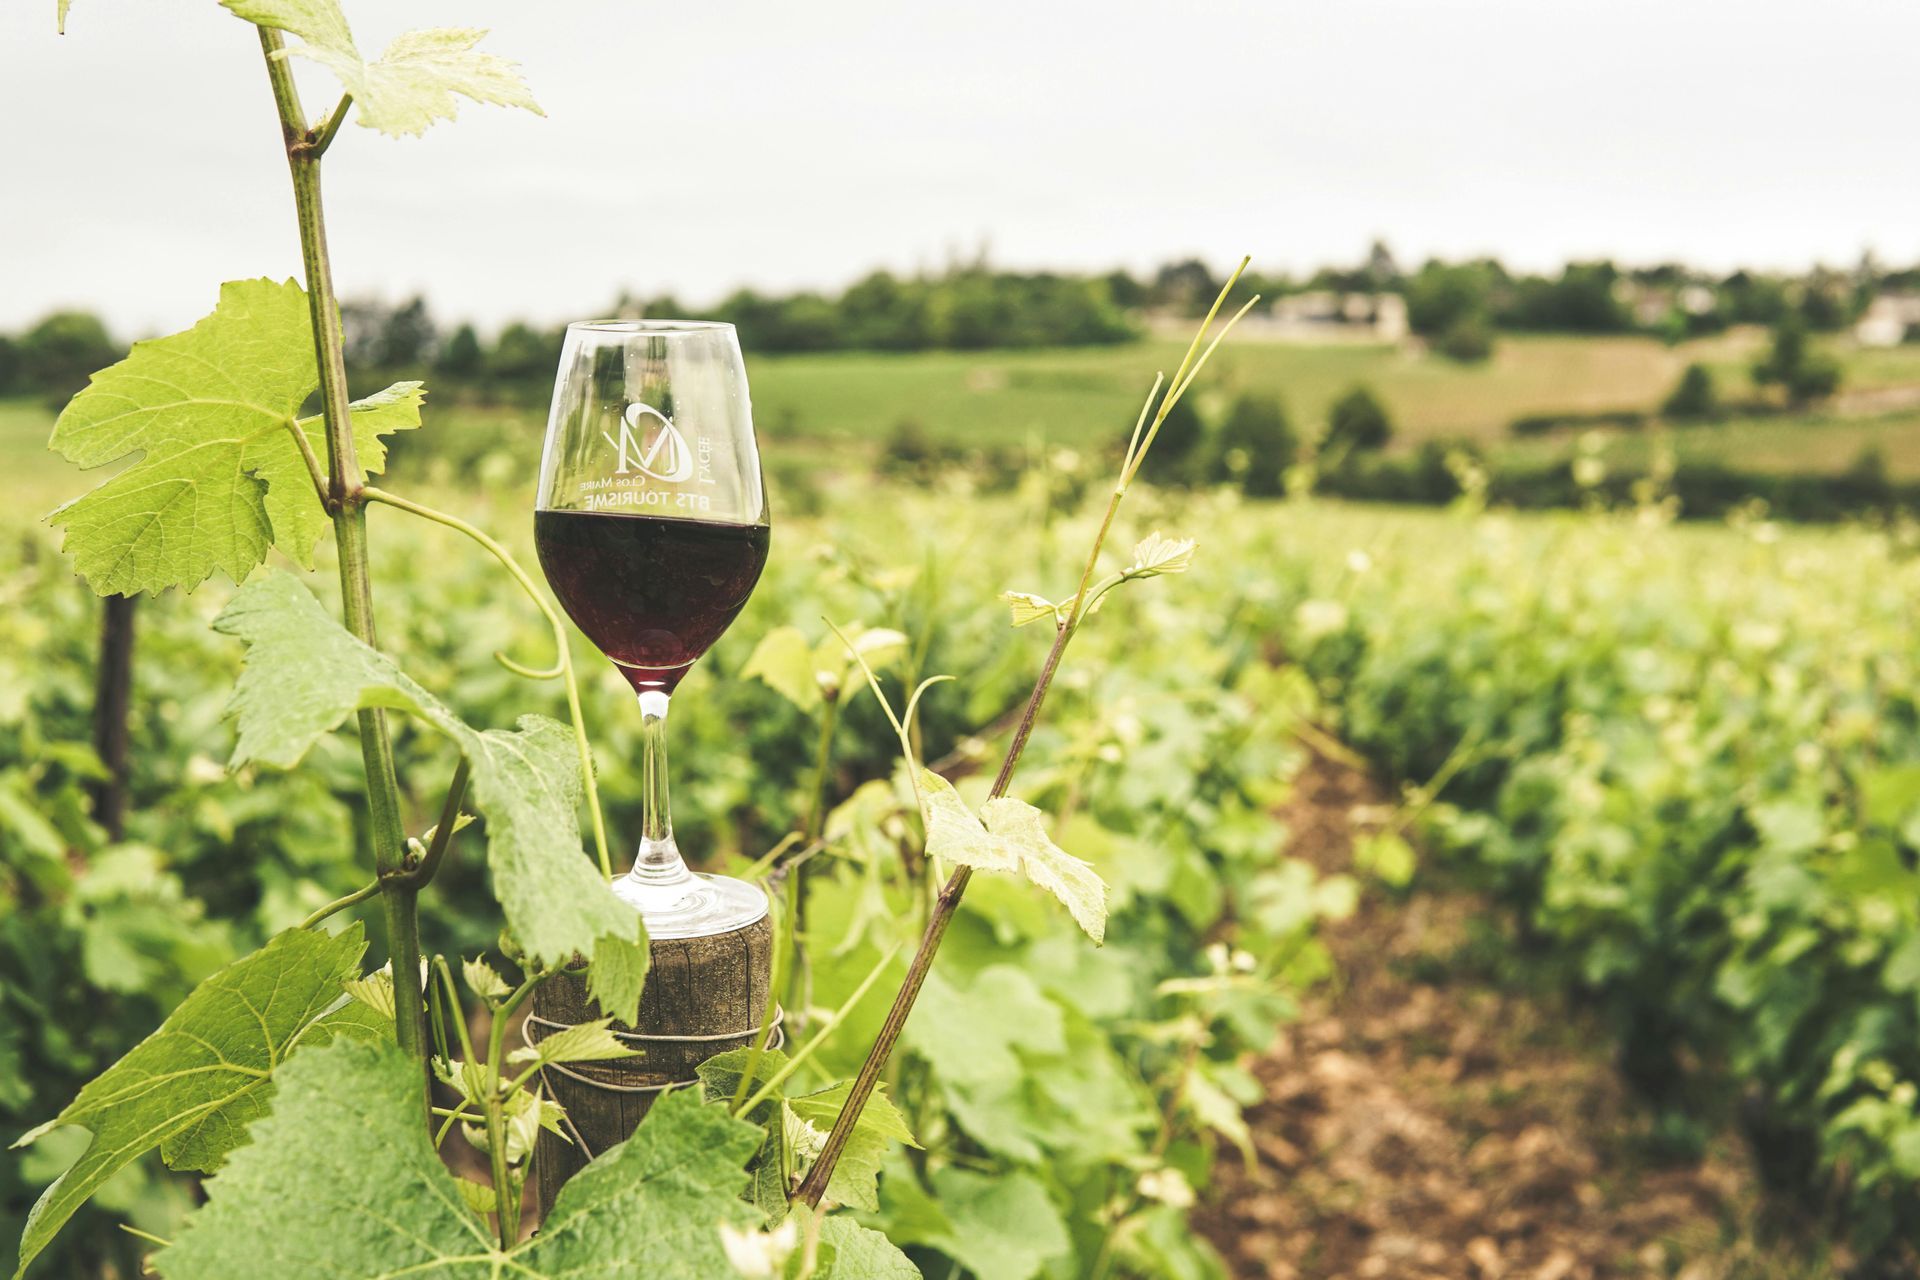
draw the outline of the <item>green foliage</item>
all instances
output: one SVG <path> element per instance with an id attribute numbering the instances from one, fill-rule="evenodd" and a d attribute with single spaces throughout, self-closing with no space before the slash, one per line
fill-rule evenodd
<path id="1" fill-rule="evenodd" d="M 742 1116 L 762 1128 L 766 1137 L 749 1166 L 751 1198 L 773 1222 L 787 1216 L 789 1188 L 811 1165 L 848 1096 L 850 1080 L 803 1094 L 790 1095 L 773 1079 L 789 1070 L 789 1058 L 779 1050 L 769 1049 L 760 1053 L 746 1101 L 765 1095 Z M 851 1132 L 846 1150 L 828 1183 L 827 1200 L 872 1212 L 878 1210 L 877 1180 L 883 1161 L 895 1144 L 918 1146 L 903 1116 L 882 1089 L 874 1094 Z M 711 1057 L 697 1071 L 707 1100 L 729 1105 L 737 1094 L 752 1050 L 740 1049 Z"/>
<path id="2" fill-rule="evenodd" d="M 448 339 L 437 354 L 434 364 L 436 370 L 452 378 L 471 381 L 478 378 L 484 368 L 485 354 L 472 324 L 462 324 Z"/>
<path id="3" fill-rule="evenodd" d="M 19 336 L 12 346 L 6 367 L 0 369 L 0 392 L 21 392 L 44 395 L 61 401 L 83 387 L 89 374 L 119 358 L 124 349 L 112 340 L 99 318 L 89 313 L 65 311 L 48 315 Z"/>
<path id="4" fill-rule="evenodd" d="M 1030 805 L 1008 796 L 989 800 L 975 818 L 946 778 L 923 770 L 921 790 L 924 797 L 928 855 L 981 870 L 1019 874 L 1057 898 L 1096 944 L 1104 940 L 1106 917 L 1106 886 L 1088 864 L 1060 849 L 1046 834 L 1043 816 Z"/>
<path id="5" fill-rule="evenodd" d="M 1841 384 L 1841 369 L 1836 359 L 1812 348 L 1806 323 L 1797 316 L 1782 317 L 1772 330 L 1768 354 L 1752 366 L 1752 377 L 1761 386 L 1778 385 L 1791 405 L 1801 405 L 1831 397 Z"/>
<path id="6" fill-rule="evenodd" d="M 1204 479 L 1204 465 L 1209 443 L 1206 426 L 1189 399 L 1181 398 L 1169 409 L 1154 447 L 1145 455 L 1139 474 L 1157 484 L 1170 485 L 1190 483 Z"/>
<path id="7" fill-rule="evenodd" d="M 154 1263 L 165 1280 L 221 1280 L 243 1274 L 386 1276 L 427 1272 L 453 1280 L 492 1280 L 507 1270 L 526 1279 L 728 1274 L 719 1227 L 743 1222 L 751 1211 L 736 1198 L 745 1181 L 742 1167 L 760 1139 L 758 1131 L 682 1090 L 660 1099 L 631 1140 L 600 1155 L 564 1189 L 535 1239 L 503 1249 L 463 1198 L 420 1126 L 417 1066 L 387 1044 L 345 1044 L 301 1055 L 287 1067 L 274 1110 L 208 1188 L 208 1202 Z"/>
<path id="8" fill-rule="evenodd" d="M 1712 375 L 1706 366 L 1697 361 L 1688 365 L 1677 384 L 1662 403 L 1661 416 L 1678 421 L 1702 420 L 1714 417 L 1719 410 L 1718 398 Z"/>
<path id="9" fill-rule="evenodd" d="M 156 1146 L 172 1168 L 211 1171 L 245 1139 L 248 1125 L 266 1113 L 280 1067 L 296 1048 L 316 1048 L 335 1040 L 390 1036 L 391 1023 L 346 1000 L 342 983 L 357 976 L 364 944 L 356 927 L 336 937 L 300 930 L 285 932 L 260 951 L 225 968 L 202 983 L 149 1038 L 89 1084 L 58 1117 L 20 1140 L 29 1143 L 56 1125 L 79 1125 L 91 1131 L 94 1139 L 80 1160 L 44 1193 L 27 1220 L 16 1275 L 20 1275 L 77 1208 L 123 1166 Z"/>
<path id="10" fill-rule="evenodd" d="M 579 955 L 590 956 L 589 984 L 602 1009 L 627 1022 L 636 1016 L 648 947 L 637 914 L 610 895 L 582 852 L 577 810 L 580 794 L 579 761 L 566 728 L 544 717 L 525 716 L 516 731 L 475 731 L 383 654 L 359 642 L 330 617 L 306 588 L 290 576 L 273 573 L 241 589 L 214 625 L 246 643 L 249 656 L 231 705 L 240 730 L 233 763 L 257 760 L 283 769 L 296 765 L 318 738 L 359 708 L 386 707 L 418 716 L 453 740 L 472 768 L 472 800 L 486 819 L 494 887 L 516 941 L 535 962 L 554 968 Z"/>
<path id="11" fill-rule="evenodd" d="M 453 119 L 457 113 L 456 94 L 477 102 L 517 107 L 543 115 L 511 62 L 473 48 L 486 33 L 466 27 L 410 31 L 394 39 L 378 59 L 368 62 L 355 45 L 345 17 L 335 0 L 222 0 L 224 7 L 249 22 L 297 36 L 303 42 L 292 50 L 329 68 L 354 98 L 359 123 L 395 137 L 424 133 L 438 119 Z"/>
<path id="12" fill-rule="evenodd" d="M 1920 684 L 1905 657 L 1917 562 L 1881 534 L 1786 532 L 1750 520 L 1731 530 L 1671 530 L 1654 521 L 1392 518 L 1401 551 L 1340 582 L 1332 548 L 1383 544 L 1380 521 L 1322 516 L 1306 591 L 1340 594 L 1349 622 L 1335 630 L 1310 629 L 1304 604 L 1285 615 L 1287 643 L 1337 696 L 1345 735 L 1403 780 L 1426 781 L 1457 751 L 1465 763 L 1423 825 L 1437 856 L 1464 865 L 1504 896 L 1537 948 L 1530 969 L 1559 974 L 1607 1014 L 1629 1073 L 1675 1126 L 1710 1123 L 1713 1099 L 1737 1093 L 1759 1159 L 1790 1195 L 1840 1204 L 1864 1249 L 1913 1236 L 1920 1071 L 1920 804 Z M 1366 852 L 1377 875 L 1397 869 L 1377 846 Z"/>
<path id="13" fill-rule="evenodd" d="M 1447 359 L 1464 364 L 1478 363 L 1488 359 L 1492 354 L 1494 339 L 1493 326 L 1482 316 L 1476 314 L 1461 317 L 1442 330 L 1434 342 L 1434 351 Z"/>
<path id="14" fill-rule="evenodd" d="M 1202 467 L 1206 481 L 1236 484 L 1249 496 L 1274 497 L 1285 493 L 1285 473 L 1294 463 L 1301 444 L 1278 397 L 1246 394 L 1237 397 L 1216 429 L 1207 437 Z"/>
<path id="15" fill-rule="evenodd" d="M 54 514 L 67 533 L 64 548 L 96 591 L 128 593 L 196 586 L 217 570 L 238 582 L 261 563 L 272 544 L 307 566 L 328 521 L 293 433 L 300 430 L 312 447 L 321 438 L 315 420 L 297 421 L 298 410 L 317 385 L 306 295 L 295 283 L 258 280 L 223 284 L 218 308 L 188 331 L 136 345 L 127 359 L 98 374 L 59 417 L 50 445 L 80 467 L 100 466 L 139 451 L 142 459 Z M 418 426 L 421 391 L 418 383 L 404 383 L 353 405 L 353 426 L 365 469 L 378 472 L 384 464 L 383 434 Z"/>
<path id="16" fill-rule="evenodd" d="M 898 1233 L 903 1242 L 937 1248 L 976 1275 L 1014 1280 L 1030 1280 L 1049 1261 L 1066 1255 L 1070 1242 L 1059 1216 L 1039 1181 L 1027 1176 L 991 1177 L 951 1167 L 935 1177 L 933 1198 L 914 1201 L 909 1224 Z"/>
<path id="17" fill-rule="evenodd" d="M 1380 450 L 1392 439 L 1392 422 L 1385 407 L 1367 386 L 1359 385 L 1354 387 L 1333 404 L 1328 413 L 1327 430 L 1320 445 L 1322 453 L 1337 453 L 1342 457 L 1355 452 Z"/>
<path id="18" fill-rule="evenodd" d="M 1494 290 L 1504 275 L 1495 265 L 1484 263 L 1450 265 L 1430 260 L 1407 284 L 1406 291 L 1409 324 L 1414 332 L 1430 338 L 1437 338 L 1467 321 L 1485 319 L 1489 313 Z"/>
<path id="19" fill-rule="evenodd" d="M 1495 317 L 1503 327 L 1525 330 L 1601 333 L 1627 331 L 1634 327 L 1632 315 L 1616 294 L 1622 276 L 1611 262 L 1568 263 L 1557 280 L 1531 277 L 1519 281 Z"/>

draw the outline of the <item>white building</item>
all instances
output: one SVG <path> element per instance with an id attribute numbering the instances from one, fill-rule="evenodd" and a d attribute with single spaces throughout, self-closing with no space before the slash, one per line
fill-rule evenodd
<path id="1" fill-rule="evenodd" d="M 1909 331 L 1920 326 L 1920 294 L 1879 294 L 1871 303 L 1854 327 L 1854 337 L 1861 346 L 1882 347 L 1897 346 L 1906 341 Z"/>

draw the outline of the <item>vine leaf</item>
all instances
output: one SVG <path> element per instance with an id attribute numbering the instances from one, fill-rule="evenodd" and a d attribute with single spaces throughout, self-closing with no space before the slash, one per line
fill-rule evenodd
<path id="1" fill-rule="evenodd" d="M 291 769 L 314 743 L 359 708 L 384 707 L 415 714 L 451 739 L 470 763 L 472 804 L 487 820 L 488 853 L 494 889 L 516 941 L 535 962 L 550 967 L 589 955 L 589 985 L 605 1012 L 625 1022 L 635 1018 L 649 954 L 639 914 L 613 896 L 583 853 L 577 815 L 581 786 L 578 758 L 569 729 L 544 716 L 522 716 L 515 731 L 474 730 L 388 658 L 343 630 L 299 580 L 277 572 L 245 585 L 214 621 L 215 629 L 243 640 L 249 651 L 229 709 L 240 729 L 231 764 L 254 762 Z"/>
<path id="2" fill-rule="evenodd" d="M 849 655 L 847 645 L 869 666 L 877 669 L 904 655 L 909 638 L 897 630 L 865 627 L 855 622 L 813 645 L 799 628 L 789 625 L 776 628 L 764 635 L 742 669 L 743 678 L 759 678 L 802 711 L 816 711 L 828 698 L 835 697 L 846 681 L 855 659 Z"/>
<path id="3" fill-rule="evenodd" d="M 411 31 L 394 39 L 379 58 L 369 63 L 358 50 L 341 7 L 333 0 L 223 0 L 223 5 L 242 19 L 298 36 L 303 44 L 287 52 L 308 57 L 330 69 L 356 101 L 360 124 L 395 137 L 424 133 L 436 120 L 456 118 L 455 94 L 475 101 L 542 112 L 511 61 L 475 49 L 486 31 L 469 28 L 441 28 Z"/>
<path id="4" fill-rule="evenodd" d="M 1048 619 L 1058 625 L 1061 620 L 1058 605 L 1034 593 L 1009 590 L 1002 593 L 1001 599 L 1009 606 L 1012 625 L 1017 628 L 1026 626 L 1042 619 Z"/>
<path id="5" fill-rule="evenodd" d="M 30 1213 L 20 1246 L 19 1276 L 79 1206 L 116 1172 L 157 1145 L 169 1167 L 205 1171 L 216 1169 L 228 1152 L 246 1142 L 246 1126 L 265 1112 L 283 1062 L 296 1047 L 319 1046 L 336 1039 L 390 1037 L 391 1021 L 344 997 L 344 983 L 357 978 L 365 942 L 357 924 L 335 936 L 298 928 L 281 933 L 260 950 L 213 974 L 198 986 L 155 1032 L 90 1083 L 57 1118 L 19 1139 L 19 1147 L 58 1125 L 82 1125 L 94 1134 L 86 1153 L 42 1194 Z"/>
<path id="6" fill-rule="evenodd" d="M 620 1042 L 611 1030 L 607 1018 L 567 1027 L 544 1037 L 535 1044 L 517 1049 L 509 1056 L 515 1062 L 536 1062 L 542 1065 L 620 1060 L 639 1056 L 639 1052 Z"/>
<path id="7" fill-rule="evenodd" d="M 1123 573 L 1129 578 L 1140 578 L 1186 572 L 1191 566 L 1196 544 L 1194 539 L 1165 538 L 1157 529 L 1135 546 L 1133 561 Z"/>
<path id="8" fill-rule="evenodd" d="M 277 547 L 303 568 L 314 568 L 313 549 L 329 528 L 330 519 L 314 492 L 312 481 L 297 448 L 267 450 L 255 472 L 268 485 L 264 501 Z M 384 435 L 420 427 L 425 388 L 419 381 L 403 381 L 350 404 L 350 423 L 360 467 L 371 474 L 383 473 L 387 455 Z M 323 417 L 301 418 L 297 424 L 323 467 L 327 455 Z"/>
<path id="9" fill-rule="evenodd" d="M 196 586 L 218 570 L 238 583 L 264 560 L 268 545 L 277 545 L 307 567 L 328 519 L 291 433 L 297 425 L 324 456 L 316 419 L 296 424 L 298 409 L 317 386 L 307 295 L 295 282 L 260 279 L 225 283 L 215 310 L 186 331 L 135 344 L 127 358 L 95 375 L 58 417 L 49 444 L 74 463 L 88 469 L 141 453 L 140 461 L 52 514 L 78 570 L 98 594 Z M 366 466 L 376 472 L 385 464 L 381 434 L 419 425 L 420 384 L 402 383 L 352 406 L 353 430 Z"/>
<path id="10" fill-rule="evenodd" d="M 1094 943 L 1104 942 L 1107 887 L 1092 866 L 1055 845 L 1046 832 L 1044 815 L 1032 806 L 1008 796 L 989 800 L 977 818 L 967 807 L 949 781 L 928 769 L 921 771 L 928 854 L 980 870 L 1021 874 L 1034 884 L 1055 896 Z"/>
<path id="11" fill-rule="evenodd" d="M 254 1138 L 207 1187 L 208 1201 L 153 1263 L 165 1280 L 223 1280 L 242 1275 L 386 1277 L 429 1274 L 439 1280 L 492 1280 L 505 1273 L 527 1280 L 614 1280 L 637 1275 L 716 1276 L 729 1274 L 718 1227 L 750 1221 L 753 1211 L 736 1197 L 745 1180 L 742 1166 L 759 1142 L 759 1132 L 683 1089 L 661 1097 L 631 1139 L 593 1160 L 560 1194 L 537 1237 L 502 1250 L 435 1152 L 420 1120 L 419 1067 L 389 1043 L 343 1044 L 299 1056 L 287 1067 L 273 1112 L 255 1126 Z"/>
<path id="12" fill-rule="evenodd" d="M 798 1174 L 819 1150 L 806 1151 L 794 1140 L 797 1132 L 823 1140 L 847 1100 L 852 1081 L 843 1081 L 814 1093 L 789 1097 L 778 1087 L 745 1118 L 765 1131 L 765 1141 L 749 1166 L 751 1181 L 749 1199 L 761 1208 L 769 1221 L 780 1221 L 788 1212 L 788 1175 Z M 826 1192 L 827 1200 L 877 1212 L 877 1177 L 884 1157 L 894 1141 L 918 1147 L 907 1122 L 882 1088 L 877 1088 L 858 1118 Z M 752 1051 L 738 1048 L 708 1059 L 696 1069 L 706 1097 L 719 1103 L 732 1100 Z M 782 1051 L 769 1049 L 760 1054 L 751 1093 L 784 1068 L 789 1060 Z"/>
<path id="13" fill-rule="evenodd" d="M 887 1095 L 877 1089 L 857 1119 L 837 1165 L 833 1169 L 826 1192 L 826 1199 L 871 1212 L 878 1212 L 877 1179 L 884 1159 L 893 1142 L 919 1147 L 904 1118 Z M 846 1102 L 853 1082 L 842 1081 L 820 1091 L 787 1099 L 787 1109 L 796 1117 L 824 1134 L 830 1131 Z"/>
<path id="14" fill-rule="evenodd" d="M 922 1272 L 881 1232 L 862 1226 L 851 1217 L 841 1215 L 824 1218 L 820 1230 L 820 1262 L 815 1274 L 818 1280 L 921 1280 Z"/>
<path id="15" fill-rule="evenodd" d="M 992 1176 L 950 1166 L 935 1173 L 931 1198 L 912 1181 L 889 1182 L 889 1199 L 902 1241 L 935 1246 L 975 1275 L 1007 1280 L 1030 1280 L 1049 1260 L 1066 1254 L 1072 1243 L 1042 1183 L 1026 1173 Z"/>
<path id="16" fill-rule="evenodd" d="M 796 627 L 789 625 L 775 628 L 764 634 L 740 672 L 743 679 L 759 678 L 802 711 L 812 711 L 823 703 L 823 694 L 814 669 L 811 641 Z"/>
<path id="17" fill-rule="evenodd" d="M 943 977 L 938 967 L 928 973 L 919 1007 L 923 1015 L 906 1023 L 904 1041 L 931 1064 L 944 1082 L 955 1085 L 1003 1085 L 1023 1078 L 1023 1056 L 1057 1057 L 1068 1052 L 1061 1008 L 1046 996 L 1025 969 L 1006 963 L 985 967 L 964 987 Z"/>

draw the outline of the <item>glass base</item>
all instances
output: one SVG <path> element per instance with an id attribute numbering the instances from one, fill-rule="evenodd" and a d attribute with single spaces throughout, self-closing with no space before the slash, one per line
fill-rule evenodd
<path id="1" fill-rule="evenodd" d="M 613 893 L 639 910 L 651 939 L 701 937 L 729 932 L 751 925 L 768 914 L 769 905 L 766 893 L 759 886 L 724 875 L 690 874 L 664 882 L 644 875 L 639 865 L 613 882 Z"/>

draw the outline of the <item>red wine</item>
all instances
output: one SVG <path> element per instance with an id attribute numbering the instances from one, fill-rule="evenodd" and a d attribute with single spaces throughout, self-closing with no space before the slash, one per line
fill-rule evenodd
<path id="1" fill-rule="evenodd" d="M 701 520 L 566 510 L 540 510 L 535 517 L 535 541 L 541 565 L 563 608 L 592 642 L 617 665 L 637 691 L 656 689 L 670 693 L 691 666 L 726 630 L 746 602 L 762 572 L 769 551 L 770 531 L 766 525 L 724 524 Z"/>

